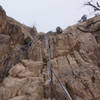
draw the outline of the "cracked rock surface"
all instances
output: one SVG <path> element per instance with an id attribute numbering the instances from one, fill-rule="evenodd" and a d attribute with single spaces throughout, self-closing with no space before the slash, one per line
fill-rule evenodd
<path id="1" fill-rule="evenodd" d="M 100 17 L 99 15 L 86 21 L 69 27 L 64 30 L 63 31 L 63 32 L 59 34 L 55 32 L 47 33 L 48 34 L 42 33 L 38 33 L 36 29 L 26 26 L 7 16 L 5 11 L 2 9 L 0 9 L 0 22 L 0 100 L 50 100 L 51 93 L 50 92 L 50 88 L 49 64 L 50 63 L 48 53 L 48 48 L 50 49 L 52 69 L 58 78 L 63 84 L 70 94 L 73 100 L 100 100 Z M 52 95 L 54 100 L 66 100 L 66 96 L 65 93 L 59 84 L 59 83 L 54 75 L 53 76 Z"/>

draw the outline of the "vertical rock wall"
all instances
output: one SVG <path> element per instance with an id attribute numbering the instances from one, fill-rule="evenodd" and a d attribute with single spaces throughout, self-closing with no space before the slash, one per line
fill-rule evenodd
<path id="1" fill-rule="evenodd" d="M 48 66 L 49 62 L 50 64 L 48 53 L 48 48 L 50 48 L 51 54 L 51 63 L 53 72 L 55 73 L 57 77 L 68 91 L 73 100 L 99 100 L 100 98 L 100 62 L 99 57 L 100 53 L 99 42 L 100 24 L 99 19 L 100 21 L 100 16 L 97 16 L 93 18 L 86 21 L 86 22 L 71 26 L 67 28 L 62 32 L 64 33 L 57 34 L 56 32 L 52 33 L 53 32 L 46 34 L 39 34 L 35 29 L 35 31 L 31 28 L 21 24 L 13 19 L 9 17 L 7 17 L 5 11 L 2 9 L 0 9 L 0 44 L 0 82 L 0 100 L 49 100 L 51 96 L 50 91 L 50 70 Z M 53 76 L 52 95 L 55 100 L 66 100 L 66 95 L 58 81 L 54 75 Z M 48 47 L 46 46 L 47 44 L 46 37 L 48 37 Z"/>

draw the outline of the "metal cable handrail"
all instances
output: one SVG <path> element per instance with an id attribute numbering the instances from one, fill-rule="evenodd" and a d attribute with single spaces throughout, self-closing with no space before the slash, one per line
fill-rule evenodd
<path id="1" fill-rule="evenodd" d="M 66 97 L 67 99 L 72 100 L 72 98 L 69 93 L 65 86 L 63 84 L 59 79 L 53 70 L 52 68 L 52 64 L 51 64 L 51 49 L 50 49 L 50 46 L 48 41 L 50 40 L 48 39 L 48 34 L 47 35 L 45 35 L 45 42 L 46 42 L 47 53 L 48 53 L 48 60 L 49 60 L 48 67 L 49 67 L 50 79 L 51 80 L 51 85 L 53 85 L 53 73 L 58 82 L 58 81 L 61 87 L 61 86 L 65 93 L 66 93 Z M 51 100 L 52 100 L 52 97 L 51 97 Z M 51 88 L 53 87 L 51 86 Z M 51 89 L 52 90 L 52 89 Z M 51 91 L 52 92 L 52 91 Z M 52 96 L 52 95 L 51 95 Z"/>
<path id="2" fill-rule="evenodd" d="M 64 91 L 66 93 L 66 97 L 70 100 L 72 100 L 72 98 L 69 93 L 65 86 L 63 84 L 59 79 L 53 70 L 52 71 L 55 77 Z"/>

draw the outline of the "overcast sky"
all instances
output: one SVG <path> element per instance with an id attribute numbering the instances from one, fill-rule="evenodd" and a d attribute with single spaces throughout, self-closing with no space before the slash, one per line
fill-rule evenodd
<path id="1" fill-rule="evenodd" d="M 52 30 L 54 31 L 57 26 L 62 26 L 60 27 L 65 28 L 70 25 L 77 23 L 77 22 L 83 14 L 91 15 L 93 13 L 90 13 L 90 9 L 86 9 L 88 8 L 82 5 L 89 0 L 0 0 L 0 3 L 6 11 L 7 15 L 12 17 L 21 22 L 22 23 L 27 24 L 25 25 L 31 26 L 35 25 L 37 27 L 38 31 L 46 32 L 50 30 Z"/>

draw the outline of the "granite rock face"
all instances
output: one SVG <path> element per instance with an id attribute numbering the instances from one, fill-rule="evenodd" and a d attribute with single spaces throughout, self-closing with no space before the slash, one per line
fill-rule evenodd
<path id="1" fill-rule="evenodd" d="M 42 63 L 38 62 L 34 62 L 30 60 L 28 61 L 29 60 L 24 60 L 23 63 L 16 64 L 9 72 L 9 76 L 3 80 L 3 81 L 0 87 L 0 100 L 42 100 L 43 94 L 43 79 L 40 75 L 39 77 L 39 71 L 35 69 L 41 68 L 39 69 L 41 69 L 42 65 Z M 35 71 L 33 74 L 33 70 L 35 70 Z M 24 66 L 23 64 L 24 62 Z"/>
<path id="2" fill-rule="evenodd" d="M 99 15 L 84 22 L 71 26 L 67 28 L 61 33 L 51 32 L 46 34 L 44 33 L 38 33 L 35 27 L 31 28 L 22 24 L 7 16 L 4 10 L 0 9 L 0 44 L 0 96 L 0 100 L 49 100 L 52 95 L 54 100 L 66 100 L 66 96 L 65 92 L 62 88 L 57 79 L 57 77 L 60 81 L 68 91 L 70 95 L 73 100 L 100 100 L 100 45 L 100 17 Z M 50 81 L 50 66 L 52 66 L 53 76 L 52 75 L 53 80 L 52 85 L 51 87 Z M 51 94 L 51 89 L 52 87 L 52 92 Z"/>
<path id="3" fill-rule="evenodd" d="M 65 86 L 68 90 L 73 99 L 78 100 L 94 100 L 98 98 L 100 98 L 100 84 L 99 86 L 100 80 L 100 70 L 98 64 L 98 56 L 95 51 L 96 51 L 98 47 L 97 47 L 98 45 L 96 41 L 94 36 L 90 33 L 83 33 L 76 29 L 75 26 L 74 26 L 75 29 L 70 29 L 74 27 L 72 27 L 71 27 L 67 29 L 61 34 L 48 34 L 49 39 L 49 43 L 51 51 L 51 61 L 53 69 L 59 79 Z M 45 37 L 47 35 L 44 35 L 43 41 L 39 42 L 39 40 L 37 46 L 35 46 L 32 50 L 31 48 L 32 52 L 31 56 L 34 55 L 31 59 L 37 61 L 37 58 L 40 62 L 42 58 L 44 63 L 44 68 L 43 73 L 47 73 L 45 74 L 44 75 L 45 79 L 44 79 L 46 82 L 45 90 L 46 99 L 50 97 L 50 96 L 47 91 L 49 91 L 50 85 L 48 82 L 49 82 L 48 69 L 49 71 L 48 63 L 48 59 L 49 59 L 46 46 L 44 45 L 46 44 Z M 65 94 L 54 75 L 53 77 L 54 81 L 53 82 L 54 86 L 53 90 L 54 92 L 53 94 L 56 100 L 66 100 Z M 33 51 L 37 50 L 36 51 L 36 52 Z"/>
<path id="4" fill-rule="evenodd" d="M 0 46 L 1 44 L 0 49 L 0 81 L 2 81 L 4 77 L 8 75 L 8 72 L 11 67 L 18 63 L 20 59 L 28 58 L 27 57 L 27 52 L 29 47 L 29 43 L 32 41 L 33 37 L 31 34 L 35 34 L 38 32 L 33 31 L 32 32 L 33 28 L 31 28 L 22 24 L 11 18 L 6 15 L 6 13 L 3 8 L 0 8 L 0 27 L 1 25 L 0 30 Z"/>

